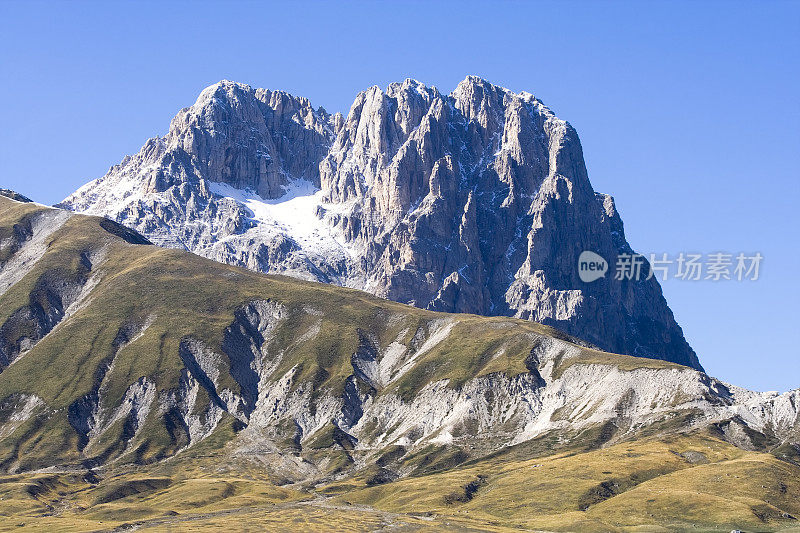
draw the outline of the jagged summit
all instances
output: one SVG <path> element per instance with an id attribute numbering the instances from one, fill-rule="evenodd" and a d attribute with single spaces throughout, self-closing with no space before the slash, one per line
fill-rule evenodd
<path id="1" fill-rule="evenodd" d="M 603 349 L 632 355 L 656 357 L 699 368 L 699 362 L 676 323 L 655 279 L 638 281 L 603 279 L 587 285 L 577 277 L 577 256 L 590 249 L 610 259 L 630 249 L 612 199 L 594 191 L 588 179 L 577 131 L 529 93 L 516 93 L 470 75 L 448 95 L 413 79 L 359 92 L 346 117 L 313 108 L 308 99 L 224 80 L 204 90 L 194 105 L 177 113 L 165 137 L 149 140 L 138 154 L 125 159 L 105 176 L 79 189 L 60 205 L 72 210 L 106 216 L 136 229 L 158 244 L 186 249 L 223 262 L 366 290 L 379 296 L 433 310 L 519 317 L 558 327 Z"/>

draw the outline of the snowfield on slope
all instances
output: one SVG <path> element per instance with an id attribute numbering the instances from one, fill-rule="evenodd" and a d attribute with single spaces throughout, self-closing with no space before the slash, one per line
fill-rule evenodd
<path id="1" fill-rule="evenodd" d="M 329 204 L 323 202 L 323 191 L 318 189 L 309 181 L 297 179 L 287 185 L 284 196 L 273 200 L 264 199 L 252 191 L 235 188 L 228 184 L 209 182 L 209 189 L 213 194 L 232 199 L 248 208 L 252 214 L 252 220 L 257 223 L 256 231 L 261 234 L 285 235 L 290 238 L 306 253 L 320 256 L 333 254 L 347 260 L 357 255 L 352 245 L 346 242 L 343 235 L 327 220 L 328 213 L 345 212 L 351 204 Z"/>

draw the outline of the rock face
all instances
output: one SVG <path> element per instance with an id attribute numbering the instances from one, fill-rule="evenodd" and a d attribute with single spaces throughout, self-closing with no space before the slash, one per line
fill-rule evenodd
<path id="1" fill-rule="evenodd" d="M 359 94 L 346 118 L 313 108 L 307 99 L 224 81 L 205 89 L 194 105 L 179 112 L 165 137 L 149 140 L 138 154 L 126 158 L 105 176 L 82 187 L 59 205 L 74 211 L 107 216 L 144 234 L 154 242 L 263 272 L 279 273 L 362 289 L 380 296 L 431 310 L 520 317 L 552 325 L 608 351 L 664 359 L 700 369 L 699 361 L 676 323 L 656 280 L 614 280 L 613 267 L 617 254 L 631 252 L 612 198 L 594 191 L 589 181 L 577 132 L 529 93 L 516 93 L 469 76 L 449 96 L 413 80 L 392 84 L 384 91 L 375 86 Z M 590 284 L 578 278 L 577 258 L 584 249 L 598 253 L 610 263 L 613 272 Z"/>

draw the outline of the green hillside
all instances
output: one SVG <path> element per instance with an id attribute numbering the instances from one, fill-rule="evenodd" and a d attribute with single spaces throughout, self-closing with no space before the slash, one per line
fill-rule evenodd
<path id="1" fill-rule="evenodd" d="M 617 404 L 615 418 L 602 424 L 583 423 L 513 443 L 525 420 L 513 398 L 529 393 L 531 402 L 548 402 L 547 387 L 583 367 L 608 372 L 690 372 L 702 386 L 709 378 L 673 363 L 598 352 L 552 328 L 521 320 L 435 313 L 372 297 L 364 292 L 277 276 L 261 275 L 184 252 L 151 246 L 138 235 L 105 219 L 72 214 L 63 221 L 55 210 L 0 197 L 0 291 L 0 362 L 0 528 L 70 531 L 99 530 L 136 524 L 146 529 L 238 527 L 362 531 L 391 526 L 413 529 L 466 530 L 653 531 L 747 527 L 770 530 L 789 527 L 800 513 L 800 470 L 796 445 L 742 426 L 757 450 L 734 446 L 728 434 L 688 428 L 703 415 L 687 409 L 645 428 L 626 421 L 628 405 Z M 420 433 L 435 412 L 413 402 L 474 390 L 490 414 L 468 413 L 429 434 Z M 680 399 L 672 403 L 723 405 L 719 397 Z M 567 404 L 551 420 L 573 422 Z M 386 417 L 363 414 L 382 401 Z M 476 425 L 493 417 L 503 420 L 486 431 Z M 603 409 L 599 404 L 583 410 L 582 421 Z M 403 434 L 410 416 L 423 420 Z M 395 367 L 386 367 L 387 358 L 400 357 Z M 324 419 L 333 402 L 337 416 Z"/>

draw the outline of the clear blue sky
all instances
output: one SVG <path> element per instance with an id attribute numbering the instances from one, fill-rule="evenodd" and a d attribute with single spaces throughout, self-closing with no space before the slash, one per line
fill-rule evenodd
<path id="1" fill-rule="evenodd" d="M 667 281 L 663 288 L 675 315 L 709 373 L 727 381 L 759 390 L 783 390 L 800 387 L 800 305 L 797 207 L 800 203 L 800 2 L 553 2 L 285 3 L 12 2 L 0 0 L 0 106 L 0 186 L 13 188 L 43 203 L 54 203 L 138 149 L 148 137 L 166 133 L 170 118 L 181 108 L 192 104 L 202 88 L 224 78 L 302 95 L 331 111 L 347 111 L 358 90 L 414 77 L 447 93 L 469 73 L 515 90 L 531 91 L 579 131 L 594 189 L 615 195 L 631 244 L 640 251 L 759 251 L 765 256 L 761 279 L 751 284 Z"/>

